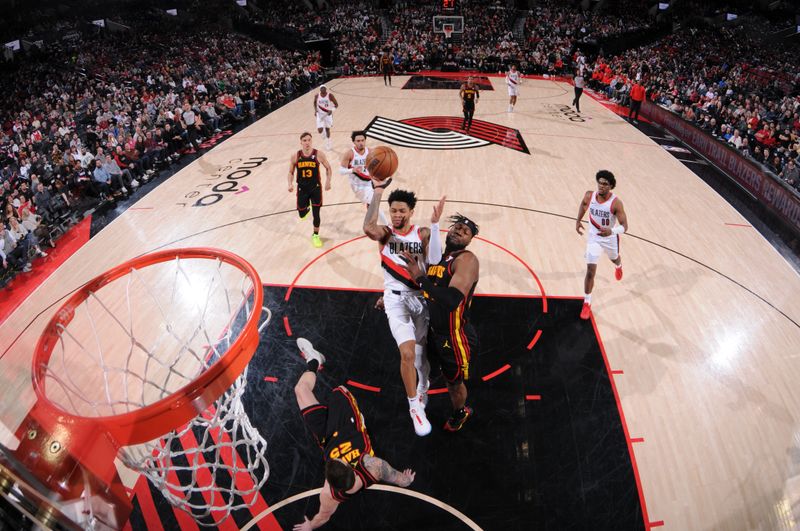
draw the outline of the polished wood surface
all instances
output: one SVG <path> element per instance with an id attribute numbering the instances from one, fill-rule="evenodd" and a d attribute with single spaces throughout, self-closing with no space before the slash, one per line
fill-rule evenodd
<path id="1" fill-rule="evenodd" d="M 611 368 L 624 373 L 614 375 L 639 471 L 649 520 L 670 529 L 790 529 L 798 501 L 792 478 L 798 474 L 800 402 L 800 277 L 753 228 L 727 225 L 748 223 L 723 199 L 658 144 L 592 99 L 582 98 L 585 122 L 568 121 L 559 110 L 572 100 L 571 86 L 547 80 L 525 80 L 515 113 L 506 113 L 507 99 L 503 78 L 493 78 L 495 91 L 483 91 L 474 117 L 519 129 L 532 154 L 528 155 L 495 145 L 470 150 L 444 151 L 397 148 L 400 169 L 392 186 L 414 190 L 420 199 L 414 218 L 426 226 L 435 199 L 447 194 L 446 215 L 459 211 L 480 223 L 482 239 L 471 246 L 482 262 L 478 293 L 540 294 L 538 283 L 522 262 L 532 267 L 548 296 L 582 296 L 585 240 L 575 232 L 574 217 L 585 190 L 594 189 L 594 173 L 601 168 L 615 172 L 631 231 L 620 238 L 625 278 L 616 283 L 610 262 L 600 258 L 592 305 Z M 404 77 L 387 89 L 380 78 L 340 79 L 327 85 L 341 104 L 334 115 L 333 150 L 326 153 L 334 164 L 333 189 L 326 193 L 322 217 L 323 249 L 311 247 L 311 219 L 299 220 L 286 185 L 288 162 L 304 130 L 312 131 L 317 148 L 323 145 L 309 111 L 312 92 L 265 117 L 208 152 L 148 194 L 86 244 L 30 296 L 0 328 L 1 363 L 0 420 L 12 432 L 35 401 L 30 382 L 30 356 L 41 331 L 63 297 L 94 276 L 132 257 L 163 247 L 212 246 L 229 250 L 252 262 L 266 283 L 289 284 L 296 280 L 303 285 L 378 288 L 383 284 L 374 242 L 360 237 L 364 210 L 335 164 L 350 145 L 349 132 L 363 128 L 377 115 L 397 120 L 430 115 L 461 115 L 457 90 L 400 90 Z M 217 203 L 203 208 L 191 205 L 237 168 L 249 169 Z M 303 266 L 330 250 L 308 268 Z"/>

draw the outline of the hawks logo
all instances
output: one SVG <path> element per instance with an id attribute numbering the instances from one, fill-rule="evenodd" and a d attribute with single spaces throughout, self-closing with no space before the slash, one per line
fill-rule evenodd
<path id="1" fill-rule="evenodd" d="M 461 128 L 462 118 L 453 116 L 440 116 L 411 118 L 398 121 L 376 116 L 365 129 L 367 136 L 395 145 L 414 148 L 443 150 L 448 149 L 466 149 L 482 147 L 492 144 L 503 146 L 529 155 L 530 153 L 519 131 L 508 127 L 480 120 L 474 120 L 468 132 Z"/>

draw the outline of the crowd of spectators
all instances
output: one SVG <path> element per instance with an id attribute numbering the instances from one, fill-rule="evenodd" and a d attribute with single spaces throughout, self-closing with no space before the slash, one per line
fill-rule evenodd
<path id="1" fill-rule="evenodd" d="M 42 54 L 22 62 L 0 80 L 0 171 L 3 237 L 0 246 L 3 273 L 30 270 L 30 259 L 45 252 L 42 245 L 53 244 L 50 228 L 85 209 L 124 198 L 187 154 L 195 153 L 205 139 L 254 115 L 257 109 L 265 113 L 318 84 L 322 76 L 316 53 L 282 50 L 235 34 L 209 33 L 152 33 L 142 30 L 123 36 L 101 34 L 69 42 L 57 42 Z"/>
<path id="2" fill-rule="evenodd" d="M 756 162 L 800 192 L 798 169 L 800 153 L 800 71 L 796 46 L 764 45 L 743 28 L 687 27 L 651 45 L 628 51 L 620 56 L 598 59 L 592 69 L 593 83 L 607 92 L 614 101 L 627 105 L 629 89 L 638 78 L 646 88 L 649 99 L 677 114 Z"/>
<path id="3" fill-rule="evenodd" d="M 124 198 L 218 133 L 260 112 L 267 112 L 322 81 L 318 53 L 279 49 L 232 32 L 184 30 L 160 31 L 140 27 L 122 35 L 98 31 L 71 41 L 58 41 L 42 53 L 16 64 L 0 78 L 0 231 L 0 257 L 4 271 L 28 271 L 32 258 L 54 243 L 52 227 L 84 209 Z M 326 0 L 324 9 L 311 11 L 300 2 L 276 9 L 259 8 L 266 25 L 298 32 L 304 39 L 331 38 L 337 63 L 344 75 L 377 73 L 381 53 L 390 53 L 396 72 L 411 72 L 435 67 L 447 60 L 471 70 L 500 71 L 515 63 L 524 73 L 571 74 L 580 68 L 593 85 L 624 105 L 635 80 L 646 85 L 649 98 L 695 124 L 800 189 L 800 101 L 796 96 L 800 77 L 796 49 L 764 46 L 740 29 L 686 27 L 653 44 L 589 62 L 577 51 L 587 41 L 621 35 L 647 26 L 650 22 L 641 16 L 614 17 L 575 10 L 554 0 L 543 1 L 526 17 L 521 40 L 511 32 L 520 14 L 493 0 L 466 0 L 461 3 L 467 29 L 450 42 L 432 29 L 432 16 L 442 13 L 430 2 L 411 0 L 383 13 L 366 4 Z"/>

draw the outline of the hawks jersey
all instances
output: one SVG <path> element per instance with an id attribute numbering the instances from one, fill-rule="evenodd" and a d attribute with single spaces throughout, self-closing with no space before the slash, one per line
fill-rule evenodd
<path id="1" fill-rule="evenodd" d="M 365 163 L 369 153 L 369 148 L 365 147 L 364 154 L 359 154 L 354 147 L 352 148 L 353 156 L 349 167 L 353 169 L 353 174 L 360 179 L 366 181 L 370 181 L 370 176 Z"/>
<path id="2" fill-rule="evenodd" d="M 404 251 L 408 252 L 420 263 L 424 263 L 423 243 L 419 233 L 421 229 L 411 225 L 407 232 L 401 233 L 391 228 L 391 233 L 386 243 L 381 246 L 381 264 L 384 270 L 384 286 L 386 290 L 407 291 L 420 289 L 404 266 L 405 262 L 401 256 Z"/>
<path id="3" fill-rule="evenodd" d="M 362 414 L 355 399 L 345 387 L 341 386 L 334 389 L 329 406 L 329 427 L 331 422 L 335 423 L 336 429 L 324 440 L 319 442 L 323 448 L 325 461 L 332 459 L 341 459 L 351 466 L 362 481 L 365 489 L 378 481 L 372 476 L 363 464 L 364 455 L 374 455 L 370 439 L 367 433 Z M 331 495 L 335 500 L 342 502 L 352 496 L 344 491 L 331 488 Z"/>
<path id="4" fill-rule="evenodd" d="M 596 191 L 592 193 L 589 209 L 589 234 L 593 236 L 599 236 L 600 230 L 607 228 L 612 229 L 617 223 L 616 217 L 612 212 L 613 205 L 616 198 L 615 194 L 611 193 L 610 197 L 603 202 L 599 202 Z"/>
<path id="5" fill-rule="evenodd" d="M 430 327 L 438 334 L 449 334 L 454 337 L 460 337 L 463 333 L 464 326 L 468 321 L 473 294 L 477 284 L 477 280 L 470 288 L 469 292 L 456 309 L 450 312 L 430 298 L 428 293 L 424 294 L 427 300 L 430 317 Z M 462 250 L 445 255 L 439 263 L 428 267 L 427 276 L 436 287 L 448 287 L 453 277 L 452 266 L 457 256 L 468 251 Z"/>
<path id="6" fill-rule="evenodd" d="M 295 166 L 296 172 L 296 180 L 299 186 L 312 186 L 320 183 L 320 165 L 316 149 L 315 149 L 307 156 L 303 154 L 302 149 L 297 152 L 297 161 Z"/>
<path id="7" fill-rule="evenodd" d="M 462 88 L 462 92 L 463 96 L 464 104 L 469 106 L 475 104 L 476 96 L 477 98 L 478 91 L 477 87 L 473 85 L 473 86 L 464 85 Z"/>
<path id="8" fill-rule="evenodd" d="M 328 94 L 324 97 L 320 95 L 317 96 L 317 114 L 320 115 L 328 116 L 327 111 L 333 110 L 333 106 L 330 97 L 330 93 L 326 93 Z"/>

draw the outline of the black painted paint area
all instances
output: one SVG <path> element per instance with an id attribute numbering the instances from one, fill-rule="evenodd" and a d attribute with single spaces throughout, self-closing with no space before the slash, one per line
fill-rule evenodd
<path id="1" fill-rule="evenodd" d="M 412 75 L 402 88 L 405 89 L 441 89 L 456 90 L 460 89 L 461 85 L 466 82 L 466 75 L 459 77 L 420 75 Z M 490 80 L 485 76 L 473 76 L 473 81 L 480 90 L 489 91 L 494 90 Z"/>
<path id="2" fill-rule="evenodd" d="M 476 413 L 455 435 L 441 429 L 451 409 L 447 394 L 431 395 L 428 412 L 434 431 L 424 439 L 414 435 L 399 375 L 399 356 L 383 312 L 373 309 L 378 293 L 316 289 L 295 289 L 285 303 L 286 288 L 266 287 L 265 303 L 274 313 L 250 366 L 244 404 L 249 417 L 268 441 L 270 475 L 262 493 L 268 505 L 323 485 L 322 454 L 303 425 L 292 389 L 306 367 L 294 343 L 297 337 L 307 337 L 328 359 L 318 378 L 316 394 L 324 403 L 333 388 L 350 380 L 380 388 L 379 394 L 348 385 L 360 404 L 376 454 L 399 469 L 413 468 L 417 475 L 411 489 L 433 497 L 465 514 L 483 529 L 540 530 L 623 530 L 644 528 L 636 483 L 621 422 L 600 347 L 590 322 L 579 320 L 581 299 L 549 299 L 549 312 L 543 315 L 541 298 L 475 297 L 472 320 L 481 341 L 473 360 L 468 402 Z M 452 514 L 427 502 L 397 493 L 368 491 L 341 505 L 325 529 L 348 530 L 461 530 L 469 528 Z M 302 499 L 276 511 L 275 516 L 285 530 L 317 511 L 317 496 Z M 508 364 L 512 367 L 486 382 L 481 378 Z M 531 352 L 526 348 L 539 328 L 543 332 Z M 283 317 L 287 317 L 293 336 L 287 337 Z M 443 388 L 442 377 L 436 377 L 431 388 Z M 542 400 L 526 400 L 526 395 L 540 395 Z"/>

